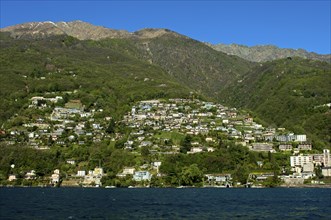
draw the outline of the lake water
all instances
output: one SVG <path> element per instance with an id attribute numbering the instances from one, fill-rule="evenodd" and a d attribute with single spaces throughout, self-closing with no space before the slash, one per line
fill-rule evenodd
<path id="1" fill-rule="evenodd" d="M 19 219 L 200 219 L 298 219 L 331 219 L 331 189 L 299 188 L 244 189 L 235 188 L 225 189 L 210 188 L 162 189 L 119 189 L 85 188 L 0 188 L 0 220 Z"/>

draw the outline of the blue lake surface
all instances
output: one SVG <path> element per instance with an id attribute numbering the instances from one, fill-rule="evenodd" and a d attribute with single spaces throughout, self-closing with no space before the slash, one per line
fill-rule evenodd
<path id="1" fill-rule="evenodd" d="M 160 189 L 156 188 L 144 189 L 131 189 L 73 188 L 0 188 L 0 220 L 21 219 L 285 219 L 331 219 L 331 189 L 301 188 L 278 188 L 256 189 L 244 189 L 234 188 L 228 189 L 206 188 L 194 188 L 178 189 L 174 188 Z"/>

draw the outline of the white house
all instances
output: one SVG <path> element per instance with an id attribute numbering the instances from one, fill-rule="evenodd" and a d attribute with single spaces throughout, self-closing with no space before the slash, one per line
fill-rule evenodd
<path id="1" fill-rule="evenodd" d="M 203 151 L 203 148 L 201 147 L 192 147 L 190 151 L 186 153 L 190 154 L 199 153 Z"/>
<path id="2" fill-rule="evenodd" d="M 229 120 L 227 119 L 223 119 L 222 122 L 224 124 L 228 124 L 229 122 Z"/>
<path id="3" fill-rule="evenodd" d="M 133 175 L 135 171 L 135 168 L 129 167 L 125 167 L 123 170 L 122 174 L 127 175 Z"/>
<path id="4" fill-rule="evenodd" d="M 331 167 L 323 167 L 322 170 L 322 175 L 327 177 L 331 177 Z"/>
<path id="5" fill-rule="evenodd" d="M 312 150 L 312 145 L 310 144 L 299 144 L 298 147 L 299 150 Z"/>
<path id="6" fill-rule="evenodd" d="M 77 172 L 77 176 L 80 177 L 85 177 L 86 173 L 86 171 L 84 170 L 80 170 Z"/>
<path id="7" fill-rule="evenodd" d="M 306 142 L 306 135 L 295 135 L 295 141 L 300 142 Z"/>
<path id="8" fill-rule="evenodd" d="M 133 176 L 133 180 L 138 181 L 150 181 L 152 176 L 148 171 L 136 171 Z"/>
<path id="9" fill-rule="evenodd" d="M 293 147 L 291 146 L 293 145 L 287 144 L 282 144 L 280 145 L 279 146 L 279 150 L 284 151 L 291 151 Z"/>
<path id="10" fill-rule="evenodd" d="M 303 164 L 303 172 L 313 172 L 314 170 L 314 164 L 312 163 L 305 163 L 307 164 Z"/>
<path id="11" fill-rule="evenodd" d="M 37 178 L 36 177 L 36 175 L 35 170 L 31 170 L 31 171 L 26 173 L 25 178 L 25 179 L 29 180 Z"/>
<path id="12" fill-rule="evenodd" d="M 85 175 L 84 178 L 83 185 L 91 185 L 93 184 L 98 187 L 102 185 L 101 180 L 101 179 L 104 174 L 103 168 L 99 167 L 96 167 L 93 171 L 89 171 L 88 175 Z"/>
<path id="13" fill-rule="evenodd" d="M 66 161 L 68 164 L 75 165 L 75 160 L 72 160 L 70 159 Z"/>
<path id="14" fill-rule="evenodd" d="M 54 171 L 51 177 L 51 182 L 52 184 L 56 184 L 59 183 L 60 179 L 60 171 L 61 170 L 58 169 L 54 170 Z"/>
<path id="15" fill-rule="evenodd" d="M 264 151 L 268 152 L 268 151 L 272 152 L 274 151 L 273 149 L 273 145 L 268 143 L 253 143 L 250 149 L 253 151 Z"/>
<path id="16" fill-rule="evenodd" d="M 224 185 L 226 187 L 231 187 L 232 185 L 232 179 L 231 174 L 206 174 L 205 176 L 209 185 Z"/>
<path id="17" fill-rule="evenodd" d="M 9 175 L 8 180 L 9 181 L 11 182 L 12 181 L 16 180 L 16 175 Z"/>

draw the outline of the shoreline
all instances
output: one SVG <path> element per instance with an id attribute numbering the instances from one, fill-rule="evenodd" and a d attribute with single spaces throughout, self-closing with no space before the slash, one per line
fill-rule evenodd
<path id="1" fill-rule="evenodd" d="M 111 188 L 103 187 L 91 187 L 71 186 L 61 186 L 57 187 L 49 186 L 14 186 L 10 185 L 0 186 L 0 190 L 2 188 L 78 188 L 91 189 L 89 188 L 98 189 L 105 189 L 109 190 L 114 189 L 193 189 L 191 188 L 198 189 L 208 189 L 206 188 L 213 189 L 257 189 L 286 188 L 320 188 L 331 189 L 331 184 L 326 184 L 324 185 L 283 185 L 275 187 L 228 187 L 230 188 L 222 187 L 209 187 L 211 186 L 205 187 L 190 187 L 192 186 L 184 187 L 109 187 Z"/>
<path id="2" fill-rule="evenodd" d="M 295 186 L 289 185 L 282 185 L 276 188 L 331 188 L 331 185 L 330 184 L 326 184 L 324 185 L 299 185 Z"/>

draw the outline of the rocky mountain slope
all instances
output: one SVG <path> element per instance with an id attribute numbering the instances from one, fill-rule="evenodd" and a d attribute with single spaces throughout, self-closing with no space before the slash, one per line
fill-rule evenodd
<path id="1" fill-rule="evenodd" d="M 233 44 L 228 45 L 226 44 L 220 44 L 214 45 L 208 44 L 213 48 L 218 51 L 220 51 L 230 55 L 235 55 L 247 60 L 254 62 L 263 62 L 290 57 L 299 57 L 303 58 L 323 61 L 331 63 L 331 54 L 323 55 L 311 52 L 301 49 L 296 50 L 292 49 L 283 49 L 272 45 L 258 46 L 248 47 L 248 46 Z"/>
<path id="2" fill-rule="evenodd" d="M 116 30 L 107 28 L 100 26 L 96 26 L 86 22 L 81 21 L 63 22 L 55 22 L 47 21 L 45 22 L 33 22 L 16 25 L 8 27 L 1 29 L 2 32 L 10 32 L 12 37 L 18 39 L 25 38 L 43 38 L 56 35 L 66 35 L 74 37 L 80 40 L 98 40 L 108 38 L 139 38 L 144 39 L 149 38 L 153 38 L 169 33 L 176 35 L 180 35 L 166 29 L 152 29 L 152 28 L 139 31 L 133 33 L 123 30 Z"/>

